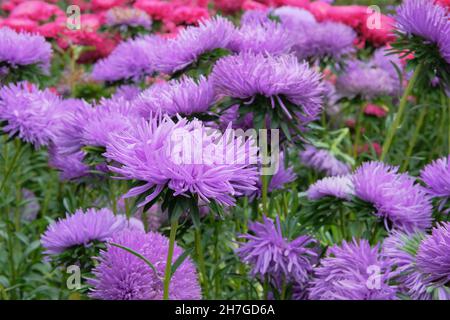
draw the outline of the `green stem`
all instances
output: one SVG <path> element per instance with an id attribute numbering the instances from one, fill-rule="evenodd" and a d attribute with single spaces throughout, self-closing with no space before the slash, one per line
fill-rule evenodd
<path id="1" fill-rule="evenodd" d="M 165 300 L 169 300 L 169 288 L 171 277 L 172 260 L 174 251 L 175 242 L 176 234 L 178 226 L 178 219 L 172 219 L 171 224 L 170 236 L 169 241 L 169 245 L 166 264 L 165 269 L 164 282 L 164 286 L 163 299 Z"/>
<path id="2" fill-rule="evenodd" d="M 420 112 L 419 116 L 416 121 L 415 128 L 413 135 L 409 141 L 409 145 L 406 154 L 406 156 L 400 170 L 402 171 L 406 170 L 409 166 L 410 158 L 411 156 L 421 129 L 427 112 L 427 108 L 423 107 Z"/>
<path id="3" fill-rule="evenodd" d="M 382 152 L 380 159 L 382 161 L 384 160 L 389 150 L 393 140 L 393 138 L 401 122 L 401 120 L 407 104 L 407 100 L 411 93 L 413 89 L 415 83 L 418 77 L 422 70 L 422 64 L 419 64 L 414 72 L 413 76 L 411 77 L 402 97 L 399 104 L 399 108 L 391 125 L 389 128 L 386 138 L 383 145 Z"/>
<path id="4" fill-rule="evenodd" d="M 204 297 L 207 298 L 209 297 L 209 292 L 207 275 L 206 270 L 204 257 L 202 244 L 201 237 L 201 232 L 200 228 L 196 228 L 195 231 L 195 244 L 196 250 L 199 269 L 202 281 L 204 292 Z"/>
<path id="5" fill-rule="evenodd" d="M 363 119 L 364 109 L 364 108 L 361 104 L 359 107 L 356 123 L 355 132 L 355 140 L 353 148 L 353 155 L 354 159 L 356 159 L 358 155 L 358 147 L 360 143 L 361 135 L 361 127 Z"/>
<path id="6" fill-rule="evenodd" d="M 22 153 L 24 143 L 20 143 L 16 150 L 15 154 L 6 172 L 1 185 L 0 186 L 0 192 L 2 191 L 5 185 L 9 178 L 9 177 L 17 166 L 17 163 L 16 163 Z"/>

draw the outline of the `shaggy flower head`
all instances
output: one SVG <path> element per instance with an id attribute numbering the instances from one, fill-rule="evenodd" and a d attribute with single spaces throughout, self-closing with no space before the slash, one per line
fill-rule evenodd
<path id="1" fill-rule="evenodd" d="M 106 16 L 106 24 L 111 27 L 117 27 L 121 28 L 132 27 L 142 27 L 146 29 L 150 29 L 152 25 L 152 21 L 150 17 L 145 12 L 138 9 L 130 8 L 125 8 L 121 7 L 119 8 L 113 8 L 107 11 Z"/>
<path id="2" fill-rule="evenodd" d="M 322 23 L 315 23 L 305 24 L 304 31 L 297 36 L 295 43 L 294 49 L 297 55 L 300 59 L 315 58 L 322 58 L 329 57 L 334 59 L 338 59 L 353 52 L 355 47 L 353 45 L 356 38 L 356 34 L 352 28 L 340 23 L 332 22 L 326 22 Z"/>
<path id="3" fill-rule="evenodd" d="M 450 197 L 450 154 L 449 156 L 438 159 L 429 164 L 422 169 L 421 174 L 421 179 L 425 182 L 428 191 L 431 196 L 436 197 L 443 197 L 447 198 Z"/>
<path id="4" fill-rule="evenodd" d="M 155 49 L 155 62 L 157 70 L 167 74 L 171 74 L 177 71 L 184 69 L 196 61 L 202 55 L 210 52 L 216 49 L 226 49 L 235 31 L 233 24 L 228 20 L 219 16 L 212 19 L 200 23 L 198 27 L 190 26 L 180 31 L 176 38 L 168 40 L 162 45 Z"/>
<path id="5" fill-rule="evenodd" d="M 420 271 L 425 274 L 425 281 L 431 284 L 448 285 L 450 278 L 450 222 L 445 222 L 432 230 L 432 234 L 427 236 L 420 245 L 417 255 L 417 265 Z M 448 293 L 450 295 L 450 289 Z"/>
<path id="6" fill-rule="evenodd" d="M 277 216 L 276 224 L 269 218 L 263 216 L 263 223 L 258 222 L 254 222 L 249 225 L 249 229 L 254 235 L 250 234 L 242 235 L 241 238 L 249 240 L 237 249 L 237 253 L 243 262 L 252 265 L 252 275 L 259 276 L 263 279 L 268 276 L 276 280 L 284 277 L 288 282 L 305 283 L 308 279 L 309 275 L 312 270 L 312 266 L 318 255 L 314 247 L 316 243 L 314 239 L 308 236 L 303 235 L 291 241 L 283 237 L 279 217 Z"/>
<path id="7" fill-rule="evenodd" d="M 88 113 L 88 117 L 81 119 L 83 130 L 81 133 L 81 144 L 88 146 L 97 146 L 106 147 L 112 135 L 126 130 L 136 122 L 138 118 L 135 108 L 129 101 L 120 98 L 118 99 L 105 99 L 101 101 L 99 105 L 94 107 L 91 112 Z"/>
<path id="8" fill-rule="evenodd" d="M 415 179 L 406 174 L 400 174 L 397 167 L 392 167 L 380 162 L 366 162 L 359 167 L 353 174 L 353 181 L 355 188 L 355 195 L 359 198 L 370 203 L 375 207 L 377 216 L 384 218 L 386 226 L 388 227 L 388 222 L 392 223 L 393 227 L 402 230 L 412 232 L 416 229 L 421 230 L 425 230 L 431 226 L 432 205 L 425 189 L 416 183 Z"/>
<path id="9" fill-rule="evenodd" d="M 107 81 L 111 82 L 118 81 L 139 81 L 144 77 L 153 74 L 155 70 L 153 54 L 157 47 L 162 45 L 163 40 L 155 36 L 147 36 L 144 37 L 133 39 L 120 43 L 108 57 L 98 62 L 94 65 L 92 75 L 93 79 L 100 81 Z"/>
<path id="10" fill-rule="evenodd" d="M 247 52 L 242 52 L 237 55 L 225 57 L 217 61 L 211 76 L 217 94 L 235 98 L 253 100 L 258 94 L 270 99 L 272 107 L 275 108 L 275 100 L 290 119 L 292 116 L 281 98 L 285 98 L 290 102 L 300 109 L 294 111 L 301 124 L 305 124 L 317 118 L 322 109 L 322 98 L 323 88 L 320 75 L 311 69 L 307 63 L 299 63 L 296 57 L 292 55 L 284 55 L 275 57 Z"/>
<path id="11" fill-rule="evenodd" d="M 295 7 L 288 6 L 284 6 L 274 9 L 271 13 L 271 15 L 275 16 L 280 18 L 282 24 L 288 29 L 292 31 L 296 31 L 302 28 L 308 24 L 313 24 L 317 22 L 313 14 L 306 10 Z"/>
<path id="12" fill-rule="evenodd" d="M 427 287 L 424 281 L 423 276 L 417 269 L 416 262 L 416 256 L 419 245 L 425 236 L 423 232 L 408 233 L 393 231 L 389 237 L 384 240 L 383 245 L 383 255 L 395 269 L 391 276 L 399 282 L 399 291 L 407 295 L 416 300 L 429 300 L 432 298 L 431 294 L 427 291 Z"/>
<path id="13" fill-rule="evenodd" d="M 354 187 L 351 178 L 348 174 L 344 176 L 339 176 L 327 177 L 318 181 L 309 187 L 307 191 L 307 195 L 309 199 L 313 200 L 317 200 L 327 196 L 332 197 L 348 200 L 354 195 Z"/>
<path id="14" fill-rule="evenodd" d="M 285 54 L 289 52 L 294 43 L 291 33 L 280 24 L 273 21 L 269 21 L 261 24 L 245 24 L 239 29 L 235 33 L 232 40 L 229 45 L 230 49 L 235 52 L 252 51 L 250 52 L 275 55 Z"/>
<path id="15" fill-rule="evenodd" d="M 390 73 L 384 69 L 375 66 L 371 63 L 359 61 L 350 61 L 347 67 L 342 75 L 338 77 L 336 85 L 337 89 L 342 95 L 352 97 L 358 95 L 365 98 L 374 98 L 378 96 L 389 95 L 397 92 L 398 84 L 398 80 L 392 77 Z"/>
<path id="16" fill-rule="evenodd" d="M 215 95 L 211 81 L 201 76 L 197 81 L 188 77 L 184 77 L 179 80 L 175 80 L 165 83 L 156 84 L 141 93 L 133 104 L 141 116 L 148 118 L 152 114 L 162 113 L 171 116 L 178 114 L 185 116 L 205 112 L 215 103 Z"/>
<path id="17" fill-rule="evenodd" d="M 14 68 L 19 66 L 38 65 L 43 72 L 47 72 L 50 65 L 50 62 L 52 51 L 50 43 L 46 42 L 44 37 L 27 33 L 18 33 L 8 28 L 0 28 L 0 66 L 9 66 Z"/>
<path id="18" fill-rule="evenodd" d="M 143 260 L 120 248 L 107 244 L 106 250 L 101 251 L 98 264 L 92 271 L 94 278 L 87 281 L 92 287 L 89 296 L 95 299 L 108 300 L 161 300 L 163 296 L 163 281 L 169 243 L 168 239 L 163 235 L 152 232 L 146 234 L 140 232 L 124 231 L 113 236 L 109 241 L 132 249 L 142 255 L 156 267 L 154 272 Z M 188 257 L 177 269 L 171 278 L 168 297 L 172 300 L 196 300 L 201 299 L 201 290 L 198 282 L 195 267 Z M 183 254 L 183 250 L 175 244 L 173 257 L 174 261 Z"/>
<path id="19" fill-rule="evenodd" d="M 441 55 L 450 65 L 450 31 L 449 14 L 446 8 L 427 0 L 405 0 L 398 8 L 396 18 L 398 28 L 400 32 L 408 36 L 416 36 L 420 37 L 425 41 L 424 45 L 429 46 L 431 42 L 436 45 L 439 49 Z"/>
<path id="20" fill-rule="evenodd" d="M 84 212 L 80 208 L 72 215 L 67 214 L 66 218 L 59 220 L 51 224 L 43 235 L 41 239 L 42 246 L 46 249 L 45 253 L 52 255 L 59 254 L 68 249 L 75 246 L 87 246 L 96 241 L 104 242 L 115 233 L 124 229 L 128 226 L 126 218 L 122 216 L 115 216 L 111 210 L 105 208 L 97 210 L 93 209 L 88 209 Z"/>
<path id="21" fill-rule="evenodd" d="M 347 164 L 340 161 L 333 155 L 328 151 L 324 149 L 318 149 L 311 145 L 307 145 L 304 150 L 300 152 L 299 156 L 302 163 L 308 167 L 312 168 L 320 172 L 324 172 L 325 174 L 330 176 L 343 175 L 350 173 L 350 165 Z"/>
<path id="22" fill-rule="evenodd" d="M 53 137 L 61 116 L 60 108 L 61 100 L 53 93 L 50 90 L 40 91 L 36 86 L 22 82 L 18 84 L 11 84 L 0 89 L 0 123 L 5 122 L 2 130 L 12 136 L 17 134 L 20 139 L 32 144 L 37 148 L 48 144 Z"/>
<path id="23" fill-rule="evenodd" d="M 336 245 L 328 249 L 328 255 L 320 261 L 320 266 L 315 269 L 315 277 L 311 284 L 311 286 L 309 298 L 313 300 L 391 300 L 395 299 L 396 289 L 387 284 L 391 276 L 389 273 L 390 267 L 380 256 L 378 247 L 372 248 L 367 240 L 354 240 L 348 244 L 345 240 L 340 246 Z M 379 283 L 375 284 L 370 281 L 373 276 L 375 270 L 379 271 Z"/>
<path id="24" fill-rule="evenodd" d="M 222 137 L 208 133 L 208 128 L 204 127 L 200 121 L 196 120 L 190 122 L 180 117 L 176 123 L 166 116 L 160 121 L 154 117 L 149 123 L 142 121 L 128 131 L 116 134 L 107 147 L 106 157 L 118 163 L 118 167 L 110 167 L 110 170 L 119 174 L 126 179 L 134 179 L 146 182 L 143 186 L 133 188 L 127 193 L 126 197 L 136 196 L 147 191 L 152 190 L 141 205 L 145 205 L 157 196 L 166 186 L 174 192 L 174 196 L 196 194 L 208 204 L 212 199 L 223 205 L 234 205 L 235 201 L 234 197 L 256 189 L 255 185 L 258 179 L 255 163 L 257 163 L 256 154 L 257 150 L 250 140 L 244 141 L 234 138 L 227 134 Z"/>

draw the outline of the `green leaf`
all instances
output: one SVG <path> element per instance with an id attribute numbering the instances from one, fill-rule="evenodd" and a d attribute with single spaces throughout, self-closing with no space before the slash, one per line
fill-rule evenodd
<path id="1" fill-rule="evenodd" d="M 172 265 L 171 268 L 171 278 L 173 274 L 174 275 L 179 266 L 183 263 L 185 259 L 189 256 L 193 249 L 191 248 L 189 249 L 184 251 L 177 259 Z"/>

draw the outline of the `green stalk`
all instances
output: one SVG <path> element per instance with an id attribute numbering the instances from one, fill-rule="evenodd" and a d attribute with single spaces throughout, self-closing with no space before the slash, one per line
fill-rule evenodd
<path id="1" fill-rule="evenodd" d="M 355 132 L 355 140 L 353 148 L 353 157 L 356 161 L 356 159 L 358 155 L 358 147 L 360 142 L 361 134 L 361 127 L 363 119 L 364 109 L 364 108 L 361 104 L 359 107 L 356 123 Z"/>
<path id="2" fill-rule="evenodd" d="M 171 273 L 172 263 L 176 234 L 178 226 L 178 219 L 176 218 L 177 219 L 172 219 L 171 224 L 170 236 L 169 241 L 169 245 L 166 264 L 165 271 L 164 280 L 164 284 L 163 299 L 165 300 L 169 300 L 169 287 L 172 274 Z"/>
<path id="3" fill-rule="evenodd" d="M 17 161 L 20 157 L 24 148 L 23 149 L 24 144 L 22 143 L 20 143 L 18 147 L 17 146 L 16 151 L 12 160 L 12 161 L 8 167 L 6 173 L 0 186 L 0 192 L 2 191 L 5 185 L 9 178 L 9 177 L 17 166 L 16 163 Z"/>
<path id="4" fill-rule="evenodd" d="M 422 64 L 419 64 L 415 70 L 414 73 L 409 82 L 400 101 L 398 111 L 395 116 L 394 120 L 389 128 L 386 138 L 383 145 L 382 152 L 380 159 L 382 161 L 384 160 L 389 150 L 393 140 L 395 134 L 401 122 L 401 120 L 407 104 L 407 100 L 413 89 L 414 85 L 418 78 L 423 68 Z"/>
<path id="5" fill-rule="evenodd" d="M 406 170 L 409 166 L 410 159 L 411 155 L 416 143 L 426 115 L 427 111 L 427 110 L 429 108 L 423 107 L 420 112 L 419 116 L 416 121 L 415 128 L 413 135 L 409 141 L 409 145 L 407 150 L 405 159 L 402 166 L 400 170 L 402 171 Z"/>
<path id="6" fill-rule="evenodd" d="M 204 258 L 203 249 L 201 239 L 201 232 L 200 228 L 195 228 L 195 242 L 196 252 L 198 260 L 198 265 L 202 281 L 204 292 L 204 297 L 208 298 L 209 296 L 209 292 L 207 276 Z"/>
<path id="7" fill-rule="evenodd" d="M 269 180 L 267 175 L 263 175 L 261 176 L 262 182 L 262 208 L 263 214 L 267 215 L 268 213 L 268 190 Z"/>

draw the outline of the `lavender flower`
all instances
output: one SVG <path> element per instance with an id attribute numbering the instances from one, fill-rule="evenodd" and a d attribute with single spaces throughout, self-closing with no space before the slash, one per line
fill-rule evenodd
<path id="1" fill-rule="evenodd" d="M 337 78 L 336 88 L 341 95 L 351 97 L 359 95 L 364 98 L 374 98 L 378 96 L 389 95 L 393 94 L 397 92 L 398 84 L 398 79 L 392 78 L 390 73 L 386 70 L 376 66 L 369 62 L 364 62 L 356 60 L 349 62 L 343 74 Z"/>
<path id="2" fill-rule="evenodd" d="M 129 248 L 141 254 L 155 266 L 156 273 L 141 259 L 120 248 L 108 244 L 106 250 L 102 251 L 99 258 L 99 263 L 92 271 L 94 278 L 87 281 L 93 288 L 89 294 L 91 298 L 106 300 L 161 300 L 163 296 L 163 280 L 168 248 L 168 239 L 160 234 L 152 232 L 148 234 L 125 231 L 113 236 L 110 241 Z M 177 269 L 171 278 L 168 297 L 172 300 L 196 300 L 201 299 L 201 290 L 198 282 L 195 267 L 188 257 Z M 175 244 L 173 257 L 174 262 L 184 251 Z"/>
<path id="3" fill-rule="evenodd" d="M 353 181 L 355 188 L 355 195 L 359 198 L 370 203 L 375 207 L 377 216 L 384 218 L 386 225 L 389 221 L 394 228 L 412 232 L 417 229 L 424 230 L 431 226 L 432 214 L 432 207 L 430 199 L 427 195 L 425 189 L 416 183 L 415 179 L 406 174 L 400 174 L 397 167 L 392 167 L 380 162 L 365 162 L 353 173 Z"/>
<path id="4" fill-rule="evenodd" d="M 143 77 L 151 75 L 155 72 L 154 57 L 153 55 L 154 51 L 162 45 L 163 40 L 156 36 L 145 36 L 120 43 L 108 57 L 99 61 L 94 65 L 92 73 L 92 78 L 98 81 L 108 81 L 112 82 L 117 81 L 140 81 Z"/>
<path id="5" fill-rule="evenodd" d="M 60 107 L 61 101 L 57 96 L 48 90 L 40 91 L 36 86 L 22 82 L 18 84 L 11 84 L 0 89 L 0 122 L 6 122 L 2 131 L 9 133 L 9 136 L 19 135 L 17 136 L 26 142 L 33 144 L 37 148 L 47 144 L 53 138 L 61 116 L 61 111 Z"/>
<path id="6" fill-rule="evenodd" d="M 106 157 L 117 162 L 120 166 L 116 167 L 110 166 L 110 170 L 119 174 L 125 178 L 145 181 L 144 185 L 130 190 L 125 196 L 133 197 L 152 189 L 151 194 L 144 199 L 143 205 L 155 198 L 166 186 L 174 192 L 174 196 L 196 194 L 204 201 L 208 203 L 212 200 L 224 205 L 234 205 L 234 197 L 255 189 L 254 185 L 258 179 L 256 168 L 252 163 L 256 163 L 256 158 L 252 160 L 252 155 L 256 155 L 256 149 L 248 139 L 244 144 L 226 134 L 218 139 L 217 135 L 209 134 L 207 129 L 197 119 L 191 122 L 179 117 L 177 124 L 168 117 L 164 117 L 160 122 L 157 118 L 151 119 L 149 123 L 142 121 L 128 131 L 116 134 L 107 147 Z M 196 148 L 193 156 L 192 148 Z M 224 159 L 235 159 L 230 161 Z"/>
<path id="7" fill-rule="evenodd" d="M 80 209 L 75 211 L 73 215 L 68 215 L 64 218 L 52 223 L 41 237 L 41 242 L 46 254 L 53 255 L 59 254 L 68 249 L 75 246 L 88 246 L 96 241 L 104 242 L 115 233 L 127 228 L 127 221 L 122 217 L 117 217 L 108 209 L 103 209 L 97 210 L 92 208 L 85 211 Z"/>
<path id="8" fill-rule="evenodd" d="M 121 98 L 128 101 L 132 101 L 138 97 L 141 92 L 140 88 L 134 85 L 122 85 L 116 89 L 116 92 L 112 95 L 111 99 L 116 100 Z"/>
<path id="9" fill-rule="evenodd" d="M 251 265 L 253 275 L 258 276 L 262 279 L 267 276 L 271 279 L 284 279 L 288 282 L 304 283 L 307 281 L 312 270 L 312 266 L 318 256 L 317 252 L 314 248 L 316 242 L 313 238 L 303 235 L 291 241 L 283 237 L 281 230 L 280 221 L 277 215 L 276 224 L 271 219 L 264 216 L 263 223 L 255 222 L 249 224 L 249 229 L 255 235 L 246 234 L 240 237 L 249 241 L 241 245 L 237 252 L 242 261 Z"/>
<path id="10" fill-rule="evenodd" d="M 284 154 L 280 153 L 278 161 L 278 170 L 270 177 L 270 181 L 268 187 L 268 192 L 272 192 L 276 190 L 283 189 L 285 185 L 295 180 L 296 176 L 294 172 L 293 167 L 285 167 L 284 162 Z M 262 184 L 260 179 L 257 183 L 257 190 L 247 194 L 247 195 L 251 200 L 255 197 L 261 197 L 262 191 Z"/>
<path id="11" fill-rule="evenodd" d="M 316 20 L 313 14 L 306 10 L 295 7 L 287 6 L 283 6 L 273 10 L 271 13 L 274 16 L 280 18 L 282 24 L 290 31 L 295 32 L 303 29 L 306 25 L 311 24 L 315 24 Z"/>
<path id="12" fill-rule="evenodd" d="M 425 235 L 423 232 L 405 233 L 394 231 L 389 237 L 384 240 L 383 245 L 383 255 L 395 269 L 392 274 L 393 279 L 399 282 L 399 292 L 403 293 L 416 300 L 430 300 L 432 297 L 428 291 L 428 288 L 424 280 L 423 274 L 418 271 L 416 264 L 416 256 L 418 248 Z"/>
<path id="13" fill-rule="evenodd" d="M 121 8 L 116 7 L 111 9 L 107 11 L 105 17 L 106 21 L 106 25 L 110 27 L 118 27 L 122 29 L 129 27 L 142 27 L 146 29 L 150 29 L 152 25 L 152 21 L 150 17 L 147 13 L 138 9 L 132 8 L 127 8 L 119 7 Z"/>
<path id="14" fill-rule="evenodd" d="M 339 176 L 327 177 L 320 180 L 316 182 L 307 189 L 307 195 L 310 200 L 317 200 L 327 196 L 334 197 L 346 200 L 350 200 L 354 194 L 354 188 L 351 177 L 350 175 L 345 175 L 343 176 Z"/>
<path id="15" fill-rule="evenodd" d="M 300 152 L 299 156 L 301 161 L 304 165 L 308 167 L 313 168 L 319 172 L 323 172 L 327 175 L 333 176 L 340 175 L 345 175 L 350 173 L 350 166 L 347 164 L 340 161 L 336 158 L 328 151 L 324 149 L 318 149 L 311 145 L 307 145 L 304 150 Z"/>
<path id="16" fill-rule="evenodd" d="M 83 161 L 86 154 L 82 150 L 74 153 L 66 154 L 53 144 L 51 144 L 49 148 L 49 166 L 56 169 L 60 171 L 60 180 L 71 180 L 80 178 L 89 175 L 89 167 Z"/>
<path id="17" fill-rule="evenodd" d="M 324 58 L 329 57 L 336 60 L 341 58 L 342 56 L 350 54 L 355 50 L 353 45 L 356 38 L 356 34 L 352 28 L 340 23 L 332 22 L 325 22 L 323 23 L 314 23 L 304 24 L 303 31 L 296 37 L 294 49 L 297 55 L 300 59 L 315 58 Z"/>
<path id="18" fill-rule="evenodd" d="M 237 55 L 225 57 L 217 61 L 211 76 L 217 94 L 242 99 L 248 99 L 250 104 L 258 94 L 270 98 L 272 108 L 275 108 L 275 100 L 279 103 L 282 110 L 289 118 L 294 118 L 281 99 L 285 98 L 299 109 L 294 111 L 299 122 L 303 125 L 317 118 L 321 111 L 322 95 L 323 89 L 319 74 L 309 68 L 308 63 L 299 63 L 296 57 L 291 55 L 284 55 L 275 57 L 247 52 L 242 52 Z"/>
<path id="19" fill-rule="evenodd" d="M 418 36 L 424 40 L 424 46 L 430 46 L 430 43 L 436 45 L 439 49 L 441 55 L 450 65 L 450 33 L 449 14 L 446 8 L 434 3 L 433 1 L 421 0 L 405 0 L 397 9 L 396 20 L 398 30 L 406 36 Z"/>
<path id="20" fill-rule="evenodd" d="M 328 253 L 326 257 L 321 259 L 321 265 L 314 270 L 314 278 L 311 283 L 310 293 L 309 298 L 315 300 L 395 300 L 396 288 L 388 285 L 390 277 L 390 265 L 380 257 L 378 246 L 372 248 L 367 240 L 353 240 L 353 242 L 348 243 L 344 240 L 340 247 L 336 245 L 328 249 Z M 376 283 L 374 283 L 373 273 L 377 271 Z"/>
<path id="21" fill-rule="evenodd" d="M 417 265 L 420 271 L 425 274 L 425 280 L 427 284 L 448 285 L 450 278 L 450 222 L 445 222 L 433 229 L 431 235 L 428 235 L 421 243 L 417 253 Z M 450 289 L 447 296 L 450 298 Z"/>
<path id="22" fill-rule="evenodd" d="M 247 25 L 256 25 L 265 23 L 271 21 L 268 15 L 270 13 L 266 10 L 247 10 L 242 14 L 240 22 L 242 26 Z"/>
<path id="23" fill-rule="evenodd" d="M 235 32 L 233 38 L 228 46 L 232 51 L 237 52 L 251 51 L 251 52 L 264 54 L 277 55 L 289 53 L 294 43 L 291 33 L 280 24 L 273 21 L 270 21 L 259 24 L 245 24 Z"/>
<path id="24" fill-rule="evenodd" d="M 213 105 L 216 99 L 211 81 L 201 76 L 197 81 L 188 77 L 184 77 L 179 80 L 173 80 L 166 83 L 156 84 L 141 93 L 138 98 L 133 102 L 134 106 L 142 117 L 148 118 L 152 114 L 162 113 L 171 116 L 178 114 L 185 116 L 205 112 Z"/>
<path id="25" fill-rule="evenodd" d="M 88 117 L 79 120 L 84 121 L 81 125 L 83 128 L 81 133 L 81 143 L 86 146 L 95 146 L 106 147 L 112 135 L 126 130 L 137 122 L 138 116 L 134 106 L 130 102 L 123 99 L 103 99 L 98 106 L 96 106 L 88 113 Z"/>
<path id="26" fill-rule="evenodd" d="M 176 38 L 168 40 L 162 45 L 155 49 L 155 63 L 157 70 L 167 74 L 171 74 L 177 71 L 184 69 L 193 63 L 197 61 L 200 56 L 216 49 L 226 49 L 229 43 L 235 30 L 233 24 L 227 19 L 218 16 L 213 19 L 201 22 L 198 27 L 191 26 L 181 30 Z"/>
<path id="27" fill-rule="evenodd" d="M 0 65 L 5 64 L 10 67 L 14 68 L 23 66 L 36 65 L 45 73 L 48 72 L 52 51 L 50 43 L 46 42 L 44 37 L 24 32 L 18 33 L 8 28 L 0 28 Z"/>
<path id="28" fill-rule="evenodd" d="M 421 174 L 421 178 L 425 183 L 427 187 L 428 193 L 433 197 L 441 197 L 446 198 L 450 197 L 450 168 L 449 164 L 450 158 L 450 154 L 449 156 L 438 159 L 429 164 L 422 169 Z"/>

